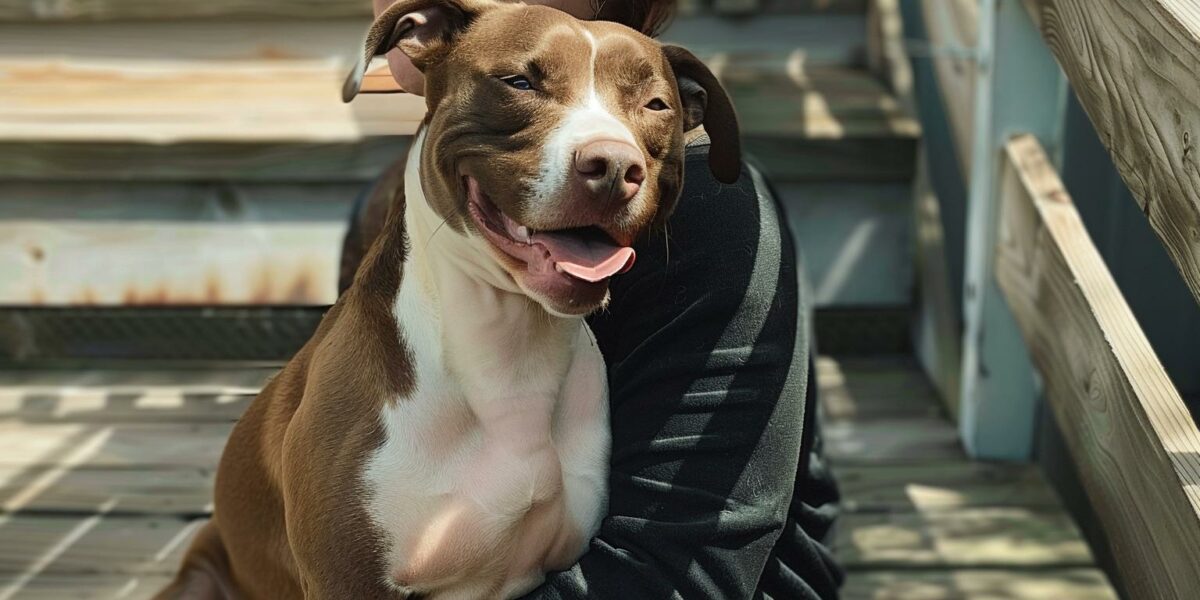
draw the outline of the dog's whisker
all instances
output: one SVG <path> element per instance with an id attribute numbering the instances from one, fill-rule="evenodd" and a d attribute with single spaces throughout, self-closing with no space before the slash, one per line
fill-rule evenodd
<path id="1" fill-rule="evenodd" d="M 443 218 L 442 222 L 438 225 L 430 235 L 428 239 L 424 245 L 423 251 L 427 251 L 433 239 L 437 234 L 448 222 L 448 218 Z"/>

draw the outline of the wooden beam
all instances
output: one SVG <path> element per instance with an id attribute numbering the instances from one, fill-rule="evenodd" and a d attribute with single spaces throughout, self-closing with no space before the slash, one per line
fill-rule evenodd
<path id="1" fill-rule="evenodd" d="M 183 20 L 211 18 L 300 19 L 321 19 L 341 17 L 360 17 L 366 19 L 371 17 L 371 4 L 365 0 L 209 0 L 202 2 L 188 2 L 153 0 L 58 0 L 49 2 L 42 0 L 0 0 L 0 21 L 20 22 L 39 21 L 59 22 L 73 21 L 162 20 L 176 19 Z"/>
<path id="2" fill-rule="evenodd" d="M 976 80 L 976 62 L 973 53 L 979 41 L 979 0 L 922 0 L 921 5 L 927 33 L 931 63 L 936 71 L 938 87 L 941 94 L 959 165 L 964 176 L 970 172 Z"/>
<path id="3" fill-rule="evenodd" d="M 1045 382 L 1045 394 L 1058 419 L 1089 497 L 1104 526 L 1131 598 L 1193 598 L 1200 587 L 1200 433 L 1099 255 L 1069 197 L 1037 141 L 1026 134 L 1007 143 L 1001 184 L 1003 208 L 995 272 Z"/>
<path id="4" fill-rule="evenodd" d="M 1175 262 L 1195 297 L 1200 301 L 1200 153 L 1197 149 L 1200 123 L 1200 5 L 1193 0 L 1031 0 L 1045 40 L 1054 53 L 1123 178 Z"/>

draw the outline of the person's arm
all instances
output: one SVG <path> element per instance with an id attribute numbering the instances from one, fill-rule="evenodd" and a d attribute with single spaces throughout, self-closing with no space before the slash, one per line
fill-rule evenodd
<path id="1" fill-rule="evenodd" d="M 801 447 L 809 341 L 800 314 L 795 254 L 774 203 L 747 173 L 736 185 L 722 186 L 709 177 L 702 153 L 690 149 L 684 195 L 664 237 L 660 235 L 639 246 L 635 270 L 614 280 L 610 310 L 590 320 L 609 367 L 613 446 L 609 513 L 587 552 L 571 570 L 551 575 L 528 599 L 574 598 L 649 599 L 750 598 L 787 520 Z"/>

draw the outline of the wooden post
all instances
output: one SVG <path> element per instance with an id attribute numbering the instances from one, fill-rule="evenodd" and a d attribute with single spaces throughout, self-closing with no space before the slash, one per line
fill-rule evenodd
<path id="1" fill-rule="evenodd" d="M 1020 130 L 1031 131 L 1055 147 L 1059 138 L 1065 90 L 1057 64 L 1040 42 L 1038 33 L 1018 0 L 983 0 L 980 4 L 980 21 L 973 111 L 973 144 L 971 148 L 964 284 L 964 327 L 959 420 L 961 437 L 969 453 L 974 457 L 1007 460 L 1026 460 L 1031 456 L 1037 394 L 1028 355 L 1012 316 L 994 280 L 992 266 L 994 256 L 998 190 L 996 180 L 1000 152 L 1007 134 Z"/>

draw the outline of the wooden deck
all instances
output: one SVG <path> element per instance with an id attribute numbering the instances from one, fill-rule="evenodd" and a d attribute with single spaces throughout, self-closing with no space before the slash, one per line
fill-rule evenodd
<path id="1" fill-rule="evenodd" d="M 0 599 L 147 598 L 166 581 L 192 534 L 210 510 L 210 487 L 225 435 L 271 369 L 239 368 L 201 371 L 57 371 L 0 373 Z M 927 382 L 909 358 L 838 360 L 820 359 L 827 452 L 841 483 L 846 509 L 833 543 L 850 576 L 843 597 L 853 599 L 1046 598 L 1076 600 L 1116 598 L 1078 533 L 1035 467 L 969 463 L 959 448 L 954 428 L 940 415 Z"/>

